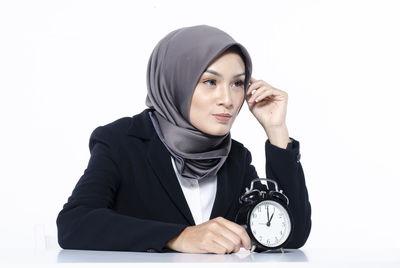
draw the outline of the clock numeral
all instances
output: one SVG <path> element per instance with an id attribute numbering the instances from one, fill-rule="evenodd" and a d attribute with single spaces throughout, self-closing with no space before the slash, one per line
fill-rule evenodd
<path id="1" fill-rule="evenodd" d="M 258 212 L 261 212 L 261 206 L 258 207 Z"/>
<path id="2" fill-rule="evenodd" d="M 275 243 L 277 243 L 279 241 L 277 237 L 275 237 Z"/>
<path id="3" fill-rule="evenodd" d="M 257 214 L 253 213 L 252 216 L 253 218 L 257 218 Z"/>
<path id="4" fill-rule="evenodd" d="M 281 235 L 283 235 L 283 231 L 281 229 L 280 234 Z"/>
<path id="5" fill-rule="evenodd" d="M 269 238 L 266 242 L 267 245 L 270 245 L 270 241 Z"/>
<path id="6" fill-rule="evenodd" d="M 286 222 L 282 222 L 282 226 L 285 227 L 286 226 Z"/>

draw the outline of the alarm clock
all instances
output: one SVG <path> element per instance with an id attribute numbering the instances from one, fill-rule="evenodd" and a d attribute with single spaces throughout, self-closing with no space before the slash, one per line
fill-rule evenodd
<path id="1" fill-rule="evenodd" d="M 292 215 L 288 206 L 289 200 L 282 190 L 279 191 L 277 182 L 267 178 L 258 178 L 251 181 L 250 189 L 246 188 L 245 193 L 239 197 L 239 201 L 240 207 L 234 221 L 245 228 L 251 240 L 251 251 L 260 252 L 281 248 L 282 252 L 284 247 L 293 231 L 293 224 Z M 264 181 L 266 185 L 266 190 L 254 188 L 254 183 Z M 268 182 L 274 183 L 275 189 L 271 191 L 268 186 Z"/>

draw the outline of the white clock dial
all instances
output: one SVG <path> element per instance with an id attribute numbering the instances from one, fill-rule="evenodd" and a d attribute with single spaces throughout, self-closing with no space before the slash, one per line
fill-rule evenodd
<path id="1" fill-rule="evenodd" d="M 285 208 L 280 204 L 272 200 L 265 200 L 256 205 L 253 209 L 250 215 L 250 228 L 253 235 L 261 244 L 267 247 L 276 247 L 284 243 L 288 237 L 290 233 L 291 228 L 291 224 L 289 216 Z"/>

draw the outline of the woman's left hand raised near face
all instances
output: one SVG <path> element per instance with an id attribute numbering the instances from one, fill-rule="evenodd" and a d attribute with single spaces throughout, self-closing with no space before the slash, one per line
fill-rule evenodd
<path id="1" fill-rule="evenodd" d="M 286 117 L 288 98 L 288 94 L 284 91 L 275 88 L 270 85 L 262 80 L 257 80 L 251 77 L 249 86 L 246 95 L 246 99 L 249 109 L 263 127 L 266 129 L 278 127 L 286 127 Z"/>

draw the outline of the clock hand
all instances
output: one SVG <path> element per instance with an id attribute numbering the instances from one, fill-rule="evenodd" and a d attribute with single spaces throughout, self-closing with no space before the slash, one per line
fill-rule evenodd
<path id="1" fill-rule="evenodd" d="M 270 226 L 270 223 L 273 217 L 275 212 L 275 208 L 274 207 L 274 211 L 272 215 L 271 214 L 271 218 L 268 218 L 267 226 Z"/>
<path id="2" fill-rule="evenodd" d="M 274 210 L 273 215 L 272 213 L 270 220 L 269 218 L 269 223 L 270 223 L 274 215 L 275 211 Z"/>
<path id="3" fill-rule="evenodd" d="M 267 218 L 269 222 L 269 206 L 267 204 Z"/>

